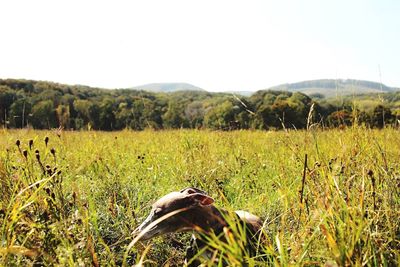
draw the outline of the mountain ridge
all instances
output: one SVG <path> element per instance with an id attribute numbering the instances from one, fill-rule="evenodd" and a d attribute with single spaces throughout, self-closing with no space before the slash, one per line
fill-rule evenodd
<path id="1" fill-rule="evenodd" d="M 339 95 L 343 96 L 355 94 L 383 93 L 399 91 L 400 88 L 395 87 L 391 87 L 381 83 L 372 81 L 352 79 L 316 79 L 314 80 L 308 80 L 292 83 L 286 83 L 270 87 L 261 90 L 274 90 L 278 91 L 301 92 L 311 96 L 327 97 L 327 98 Z M 188 83 L 179 82 L 181 83 L 167 82 L 169 83 L 151 83 L 129 88 L 135 90 L 142 90 L 152 92 L 160 92 L 169 93 L 181 91 L 194 91 L 211 92 L 207 90 Z M 233 91 L 227 90 L 229 91 L 217 91 L 223 93 L 228 93 L 246 96 L 249 96 L 260 90 L 247 90 Z"/>
<path id="2" fill-rule="evenodd" d="M 400 88 L 385 86 L 387 85 L 377 82 L 364 80 L 348 79 L 318 79 L 316 80 L 309 80 L 293 83 L 288 83 L 275 86 L 267 88 L 267 90 L 279 90 L 295 92 L 301 92 L 310 95 L 319 94 L 325 97 L 331 97 L 337 95 L 365 94 L 368 93 L 383 93 L 399 91 Z"/>

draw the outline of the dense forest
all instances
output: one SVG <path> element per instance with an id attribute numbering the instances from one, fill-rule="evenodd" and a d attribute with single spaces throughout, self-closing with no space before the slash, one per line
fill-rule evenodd
<path id="1" fill-rule="evenodd" d="M 379 102 L 374 95 L 369 97 L 361 96 L 357 99 L 367 99 L 369 104 L 368 108 L 358 105 L 354 98 L 326 99 L 316 97 L 312 98 L 300 92 L 274 91 L 268 90 L 256 92 L 249 97 L 238 96 L 225 93 L 211 93 L 203 91 L 185 91 L 169 93 L 155 93 L 143 91 L 126 89 L 117 89 L 109 90 L 77 85 L 72 86 L 49 82 L 11 79 L 0 80 L 0 122 L 3 128 L 19 128 L 32 127 L 36 129 L 48 129 L 61 127 L 65 129 L 73 129 L 116 130 L 125 129 L 142 130 L 147 128 L 156 129 L 185 128 L 200 128 L 222 130 L 249 129 L 272 129 L 293 128 L 300 129 L 305 128 L 316 122 L 323 127 L 340 127 L 356 123 L 375 128 L 398 124 L 400 115 L 398 107 L 400 100 L 400 93 L 388 93 L 379 95 Z"/>

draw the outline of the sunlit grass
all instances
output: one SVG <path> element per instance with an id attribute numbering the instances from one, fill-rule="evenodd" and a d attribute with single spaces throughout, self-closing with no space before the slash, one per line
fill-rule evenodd
<path id="1" fill-rule="evenodd" d="M 210 245 L 224 251 L 224 261 L 238 265 L 247 262 L 250 266 L 267 264 L 284 265 L 322 265 L 326 263 L 341 265 L 392 265 L 398 263 L 400 254 L 400 136 L 398 130 L 386 129 L 381 131 L 358 128 L 350 128 L 345 130 L 272 132 L 252 131 L 218 132 L 189 130 L 129 132 L 61 132 L 24 130 L 0 132 L 0 227 L 0 265 L 30 265 L 34 263 L 48 265 L 121 265 L 125 259 L 127 266 L 141 262 L 147 265 L 158 266 L 165 264 L 182 265 L 189 235 L 172 235 L 137 244 L 127 252 L 129 244 L 133 241 L 132 231 L 148 213 L 152 202 L 163 195 L 191 185 L 207 191 L 216 201 L 216 205 L 231 210 L 240 209 L 249 211 L 260 216 L 265 220 L 263 233 L 259 243 L 258 255 L 250 256 L 240 249 L 245 241 L 239 228 L 228 233 L 235 237 L 230 245 L 219 243 L 217 238 L 209 237 Z M 303 185 L 304 158 L 307 153 L 308 158 Z M 303 186 L 303 196 L 299 195 Z"/>

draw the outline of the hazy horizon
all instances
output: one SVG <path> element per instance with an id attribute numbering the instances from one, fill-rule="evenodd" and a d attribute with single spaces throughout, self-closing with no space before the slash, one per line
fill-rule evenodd
<path id="1" fill-rule="evenodd" d="M 0 8 L 3 12 L 0 23 L 4 39 L 0 44 L 0 78 L 19 78 L 106 88 L 128 88 L 150 83 L 189 83 L 209 91 L 253 91 L 267 88 L 281 84 L 320 79 L 355 79 L 379 82 L 392 87 L 400 87 L 398 70 L 400 39 L 397 33 L 400 26 L 400 22 L 397 18 L 400 2 L 392 1 L 282 1 L 277 2 L 261 1 L 204 1 L 198 2 L 180 1 L 57 1 L 18 1 L 0 2 Z"/>

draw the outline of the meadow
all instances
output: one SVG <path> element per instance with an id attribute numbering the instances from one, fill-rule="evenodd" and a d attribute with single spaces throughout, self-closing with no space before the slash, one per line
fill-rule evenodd
<path id="1" fill-rule="evenodd" d="M 227 251 L 227 261 L 234 266 L 246 261 L 251 266 L 398 266 L 400 257 L 400 135 L 397 129 L 372 130 L 361 127 L 350 127 L 345 129 L 323 130 L 315 128 L 299 131 L 235 131 L 231 132 L 196 130 L 95 132 L 12 130 L 0 130 L 0 265 L 7 266 L 113 266 L 141 264 L 148 266 L 181 266 L 190 235 L 186 233 L 169 235 L 129 246 L 133 239 L 132 232 L 148 214 L 153 201 L 167 193 L 191 186 L 205 190 L 214 198 L 217 206 L 229 209 L 243 209 L 258 215 L 264 219 L 264 239 L 260 244 L 259 257 L 252 258 L 235 251 Z"/>

